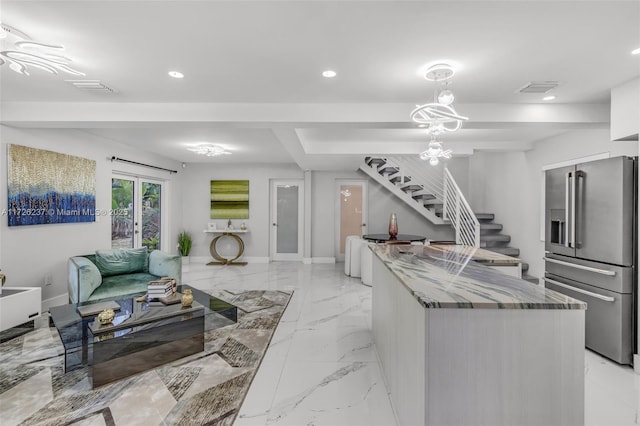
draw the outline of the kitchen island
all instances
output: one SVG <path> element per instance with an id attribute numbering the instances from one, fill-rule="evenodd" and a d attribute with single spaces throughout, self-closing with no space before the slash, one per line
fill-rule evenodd
<path id="1" fill-rule="evenodd" d="M 374 254 L 372 314 L 374 339 L 395 410 L 401 425 L 584 425 L 584 323 L 585 303 L 520 279 L 499 273 L 481 264 L 499 263 L 501 259 L 480 249 L 445 246 L 406 246 L 370 245 Z"/>

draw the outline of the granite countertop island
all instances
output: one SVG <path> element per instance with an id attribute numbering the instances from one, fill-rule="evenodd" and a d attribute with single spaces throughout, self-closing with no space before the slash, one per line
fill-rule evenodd
<path id="1" fill-rule="evenodd" d="M 369 245 L 373 253 L 372 326 L 376 348 L 400 425 L 549 425 L 584 425 L 584 385 L 585 303 L 521 279 L 494 270 L 491 266 L 506 265 L 519 260 L 470 247 L 452 246 Z"/>
<path id="2" fill-rule="evenodd" d="M 465 246 L 444 245 L 420 246 L 371 245 L 371 250 L 425 308 L 478 308 L 501 309 L 586 309 L 586 303 L 520 279 L 504 275 L 483 265 L 501 265 L 520 262 L 520 260 L 481 249 Z"/>

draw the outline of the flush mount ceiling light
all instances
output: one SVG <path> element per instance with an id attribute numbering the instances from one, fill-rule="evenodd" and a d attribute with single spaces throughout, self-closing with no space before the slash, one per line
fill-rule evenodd
<path id="1" fill-rule="evenodd" d="M 543 100 L 546 101 L 550 101 L 556 99 L 556 96 L 552 95 L 551 95 L 544 97 Z"/>
<path id="2" fill-rule="evenodd" d="M 228 151 L 223 147 L 219 145 L 204 143 L 206 144 L 200 144 L 190 148 L 187 150 L 194 152 L 199 155 L 205 155 L 211 157 L 222 155 L 228 155 L 232 153 Z"/>
<path id="3" fill-rule="evenodd" d="M 337 74 L 335 71 L 331 70 L 326 70 L 322 72 L 322 76 L 326 78 L 332 78 L 336 76 Z"/>
<path id="4" fill-rule="evenodd" d="M 181 79 L 184 78 L 184 74 L 180 72 L 176 71 L 172 71 L 168 72 L 168 75 L 172 77 L 177 79 Z"/>
<path id="5" fill-rule="evenodd" d="M 83 76 L 86 74 L 70 67 L 69 63 L 73 61 L 67 57 L 56 54 L 65 49 L 62 45 L 58 45 L 39 42 L 33 40 L 23 32 L 15 28 L 4 23 L 0 23 L 0 38 L 2 45 L 0 49 L 0 65 L 9 64 L 10 69 L 23 75 L 30 75 L 29 68 L 37 68 L 57 75 L 59 71 L 78 76 Z"/>
<path id="6" fill-rule="evenodd" d="M 638 49 L 634 49 L 631 53 L 632 55 L 636 55 L 640 54 L 640 48 L 636 48 Z"/>

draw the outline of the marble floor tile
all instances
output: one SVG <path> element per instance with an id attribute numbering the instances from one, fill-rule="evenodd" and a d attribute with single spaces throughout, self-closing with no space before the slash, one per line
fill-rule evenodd
<path id="1" fill-rule="evenodd" d="M 283 371 L 273 404 L 267 419 L 267 425 L 300 425 L 304 424 L 323 425 L 396 425 L 395 421 L 381 373 L 376 363 L 354 362 L 296 362 L 288 360 Z"/>

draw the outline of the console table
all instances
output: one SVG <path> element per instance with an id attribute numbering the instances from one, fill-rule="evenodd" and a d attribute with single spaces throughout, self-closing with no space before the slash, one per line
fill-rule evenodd
<path id="1" fill-rule="evenodd" d="M 218 235 L 214 237 L 210 245 L 210 251 L 211 255 L 216 261 L 207 262 L 207 265 L 246 265 L 248 262 L 236 261 L 244 254 L 244 243 L 242 239 L 238 234 L 243 234 L 249 231 L 245 229 L 243 230 L 225 229 L 223 230 L 204 230 L 205 233 L 218 234 Z M 222 256 L 217 252 L 216 246 L 217 242 L 223 237 L 230 237 L 236 241 L 238 245 L 238 251 L 235 257 L 229 259 Z"/>

